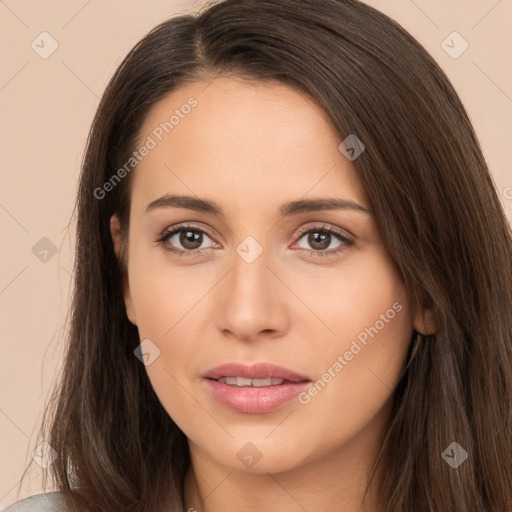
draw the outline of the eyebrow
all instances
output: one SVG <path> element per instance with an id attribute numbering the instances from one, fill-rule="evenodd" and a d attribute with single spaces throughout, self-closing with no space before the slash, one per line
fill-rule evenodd
<path id="1" fill-rule="evenodd" d="M 319 198 L 317 199 L 304 199 L 288 202 L 283 204 L 279 207 L 278 212 L 280 218 L 308 212 L 332 210 L 351 210 L 369 215 L 371 215 L 371 210 L 355 202 L 339 198 Z M 146 213 L 159 208 L 168 208 L 172 207 L 183 208 L 215 215 L 219 217 L 226 217 L 221 207 L 211 201 L 192 196 L 172 195 L 165 195 L 149 203 L 146 208 Z"/>

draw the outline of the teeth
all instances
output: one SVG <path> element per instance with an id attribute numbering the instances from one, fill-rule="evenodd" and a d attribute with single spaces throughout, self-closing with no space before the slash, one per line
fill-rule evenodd
<path id="1" fill-rule="evenodd" d="M 251 386 L 252 382 L 251 379 L 249 379 L 241 377 L 236 377 L 236 385 L 239 386 Z"/>
<path id="2" fill-rule="evenodd" d="M 259 379 L 252 379 L 240 377 L 226 377 L 222 378 L 218 378 L 218 382 L 224 383 L 230 385 L 242 387 L 248 387 L 246 386 L 255 387 L 260 387 L 278 385 L 282 384 L 284 381 L 284 379 L 273 378 Z"/>

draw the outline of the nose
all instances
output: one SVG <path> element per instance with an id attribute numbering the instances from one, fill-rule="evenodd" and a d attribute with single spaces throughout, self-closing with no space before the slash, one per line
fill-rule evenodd
<path id="1" fill-rule="evenodd" d="M 234 252 L 232 268 L 222 281 L 219 292 L 216 322 L 219 330 L 226 336 L 243 341 L 250 341 L 262 338 L 276 338 L 282 336 L 287 330 L 289 323 L 289 315 L 287 309 L 287 301 L 290 297 L 290 292 L 277 276 L 268 251 L 264 250 L 254 261 L 249 262 Z"/>

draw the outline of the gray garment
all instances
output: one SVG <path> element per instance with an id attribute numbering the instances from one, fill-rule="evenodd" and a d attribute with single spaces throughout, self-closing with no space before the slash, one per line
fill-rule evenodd
<path id="1" fill-rule="evenodd" d="M 64 504 L 59 492 L 55 491 L 34 495 L 21 500 L 11 505 L 1 512 L 65 512 Z"/>

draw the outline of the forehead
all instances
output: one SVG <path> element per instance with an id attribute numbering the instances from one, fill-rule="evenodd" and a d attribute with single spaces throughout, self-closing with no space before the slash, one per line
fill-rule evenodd
<path id="1" fill-rule="evenodd" d="M 260 82 L 222 77 L 208 82 L 196 82 L 185 85 L 169 94 L 152 108 L 141 129 L 139 142 L 152 147 L 141 160 L 134 173 L 133 200 L 148 201 L 164 193 L 184 193 L 236 202 L 236 196 L 247 205 L 258 196 L 260 205 L 275 200 L 296 199 L 305 195 L 339 196 L 368 205 L 353 165 L 338 149 L 341 139 L 323 110 L 309 97 L 283 84 L 272 82 Z"/>

